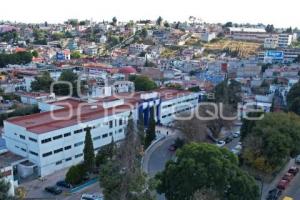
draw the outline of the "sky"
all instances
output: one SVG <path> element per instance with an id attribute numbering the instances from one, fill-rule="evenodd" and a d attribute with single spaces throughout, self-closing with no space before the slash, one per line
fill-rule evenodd
<path id="1" fill-rule="evenodd" d="M 282 1 L 276 0 L 187 0 L 96 0 L 1 0 L 0 5 L 1 10 L 0 15 L 0 20 L 8 20 L 12 21 L 34 23 L 47 21 L 49 23 L 61 23 L 71 18 L 76 18 L 80 20 L 87 19 L 93 19 L 94 21 L 111 20 L 115 15 L 119 21 L 123 21 L 145 19 L 149 19 L 153 20 L 160 16 L 164 19 L 171 22 L 176 21 L 187 21 L 190 15 L 201 19 L 206 22 L 214 23 L 231 21 L 239 23 L 255 23 L 273 24 L 277 27 L 300 27 L 300 11 L 299 13 L 300 4 L 300 0 L 286 0 Z"/>

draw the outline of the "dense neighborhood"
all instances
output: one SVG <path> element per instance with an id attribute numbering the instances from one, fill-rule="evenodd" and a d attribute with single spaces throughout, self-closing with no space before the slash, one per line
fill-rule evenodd
<path id="1" fill-rule="evenodd" d="M 31 199 L 88 200 L 272 200 L 300 200 L 300 87 L 300 30 L 294 27 L 286 28 L 276 27 L 272 24 L 228 23 L 210 23 L 193 16 L 181 22 L 170 22 L 159 16 L 155 20 L 119 21 L 116 16 L 107 21 L 69 19 L 61 23 L 23 23 L 0 20 L 0 200 Z"/>

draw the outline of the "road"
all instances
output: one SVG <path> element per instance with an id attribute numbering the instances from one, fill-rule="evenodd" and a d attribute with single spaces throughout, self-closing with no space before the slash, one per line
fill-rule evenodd
<path id="1" fill-rule="evenodd" d="M 55 173 L 45 177 L 45 180 L 36 179 L 25 183 L 22 183 L 20 186 L 25 188 L 27 193 L 26 198 L 29 199 L 36 199 L 40 198 L 58 200 L 80 200 L 82 194 L 85 193 L 90 193 L 94 194 L 95 193 L 100 194 L 101 192 L 99 184 L 99 182 L 97 182 L 75 193 L 70 193 L 67 189 L 63 189 L 63 193 L 59 195 L 56 196 L 46 192 L 44 190 L 45 187 L 55 185 L 57 181 L 64 179 L 67 169 L 62 170 L 58 171 Z"/>

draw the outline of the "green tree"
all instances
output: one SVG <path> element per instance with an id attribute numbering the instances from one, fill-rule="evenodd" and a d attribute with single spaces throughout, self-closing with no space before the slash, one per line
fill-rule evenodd
<path id="1" fill-rule="evenodd" d="M 161 26 L 162 25 L 163 19 L 160 15 L 156 21 L 156 25 Z"/>
<path id="2" fill-rule="evenodd" d="M 241 102 L 241 95 L 240 97 L 241 91 L 241 84 L 238 82 L 234 80 L 229 80 L 225 79 L 225 80 L 216 86 L 214 90 L 216 103 L 217 102 L 222 102 L 222 103 L 231 105 L 235 108 L 236 108 L 238 103 Z"/>
<path id="3" fill-rule="evenodd" d="M 225 148 L 219 148 L 214 145 L 203 143 L 192 143 L 182 147 L 176 154 L 176 160 L 169 161 L 166 166 L 164 171 L 156 175 L 156 178 L 159 182 L 156 190 L 160 193 L 164 193 L 168 200 L 185 200 L 196 199 L 197 193 L 200 193 L 207 197 L 213 195 L 214 199 L 247 200 L 259 200 L 259 189 L 254 179 L 238 167 L 238 161 L 235 155 L 234 155 Z M 199 198 L 203 200 L 207 198 Z"/>
<path id="4" fill-rule="evenodd" d="M 273 24 L 268 24 L 265 29 L 267 33 L 274 33 L 275 29 Z"/>
<path id="5" fill-rule="evenodd" d="M 77 85 L 78 77 L 76 73 L 75 73 L 71 70 L 64 70 L 61 74 L 59 78 L 59 81 L 63 81 L 67 82 L 71 84 L 72 88 L 68 87 L 70 86 L 66 84 L 56 84 L 54 88 L 55 93 L 59 95 L 68 95 L 72 94 L 72 96 L 78 96 L 77 91 Z"/>
<path id="6" fill-rule="evenodd" d="M 50 76 L 50 73 L 48 72 L 43 72 L 41 76 L 39 76 L 35 77 L 35 80 L 31 83 L 31 87 L 32 91 L 39 91 L 50 92 L 50 87 L 53 82 L 53 80 Z"/>
<path id="7" fill-rule="evenodd" d="M 91 129 L 92 128 L 88 127 L 84 130 L 86 130 L 85 140 L 85 144 L 83 152 L 84 154 L 84 164 L 85 168 L 88 172 L 92 172 L 95 166 L 95 157 L 93 143 L 91 135 Z"/>
<path id="8" fill-rule="evenodd" d="M 33 51 L 32 52 L 32 56 L 37 58 L 39 55 L 37 51 L 35 50 Z"/>
<path id="9" fill-rule="evenodd" d="M 75 51 L 71 53 L 71 59 L 77 59 L 81 58 L 81 53 L 79 51 Z"/>
<path id="10" fill-rule="evenodd" d="M 66 179 L 65 177 L 66 182 L 74 186 L 74 185 L 78 185 L 79 184 L 83 181 L 85 174 L 85 168 L 83 164 L 77 164 L 79 165 L 72 166 L 68 171 L 66 175 Z"/>
<path id="11" fill-rule="evenodd" d="M 265 113 L 263 119 L 256 122 L 254 126 L 246 134 L 246 136 L 243 140 L 243 148 L 242 157 L 245 164 L 259 171 L 267 173 L 272 173 L 282 167 L 282 166 L 290 156 L 294 156 L 300 153 L 300 117 L 292 113 Z"/>
<path id="12" fill-rule="evenodd" d="M 233 27 L 233 23 L 232 22 L 228 22 L 223 26 L 226 27 Z"/>
<path id="13" fill-rule="evenodd" d="M 149 91 L 157 88 L 157 87 L 156 83 L 149 78 L 149 77 L 141 75 L 142 76 L 138 76 L 135 75 L 131 76 L 130 75 L 129 79 L 134 82 L 135 86 L 135 90 L 138 91 Z"/>
<path id="14" fill-rule="evenodd" d="M 145 147 L 144 147 L 145 149 L 149 147 L 153 140 L 155 140 L 156 136 L 156 129 L 155 114 L 155 110 L 153 106 L 150 111 L 150 116 L 147 129 L 146 131 L 145 142 Z"/>
<path id="15" fill-rule="evenodd" d="M 101 166 L 103 164 L 107 163 L 108 161 L 113 159 L 113 157 L 115 154 L 116 147 L 113 138 L 111 142 L 111 143 L 100 148 L 100 149 L 97 153 L 95 160 L 95 163 L 97 167 Z"/>
<path id="16" fill-rule="evenodd" d="M 2 176 L 0 172 L 0 199 L 2 200 L 6 200 L 10 199 L 8 192 L 9 192 L 10 187 L 10 183 L 8 182 L 4 179 L 3 180 Z"/>
<path id="17" fill-rule="evenodd" d="M 10 54 L 0 54 L 0 68 L 6 67 L 6 65 L 11 64 L 27 64 L 31 62 L 32 60 L 32 56 L 31 52 L 16 52 L 18 53 Z"/>
<path id="18" fill-rule="evenodd" d="M 117 18 L 115 17 L 113 17 L 112 21 L 112 25 L 116 26 L 117 24 Z"/>
<path id="19" fill-rule="evenodd" d="M 132 117 L 130 114 L 128 121 L 127 127 L 125 131 L 125 138 L 116 151 L 116 155 L 112 159 L 107 161 L 100 169 L 100 185 L 103 190 L 104 195 L 105 199 L 110 200 L 120 199 L 121 200 L 154 200 L 150 192 L 150 187 L 146 175 L 142 172 L 140 164 L 141 162 L 141 157 L 140 153 L 141 149 L 141 143 L 140 138 L 138 134 L 137 125 L 133 121 Z"/>
<path id="20" fill-rule="evenodd" d="M 249 118 L 243 118 L 242 121 L 242 125 L 240 131 L 242 141 L 248 134 L 249 133 L 251 133 L 253 128 L 254 128 L 257 121 L 258 120 L 252 120 L 248 119 L 250 118 L 259 117 L 264 114 L 264 112 L 251 112 L 253 113 L 248 113 L 247 115 Z"/>
<path id="21" fill-rule="evenodd" d="M 287 102 L 288 110 L 297 114 L 300 115 L 300 109 L 299 111 L 300 101 L 300 82 L 294 84 L 290 90 L 287 95 Z"/>

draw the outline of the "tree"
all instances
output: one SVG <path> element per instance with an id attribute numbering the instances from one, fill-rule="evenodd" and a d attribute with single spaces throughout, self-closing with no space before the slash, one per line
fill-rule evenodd
<path id="1" fill-rule="evenodd" d="M 31 90 L 34 91 L 39 91 L 50 92 L 50 87 L 54 80 L 50 77 L 50 73 L 46 71 L 47 72 L 43 72 L 41 76 L 39 76 L 35 77 L 35 79 L 31 84 Z"/>
<path id="2" fill-rule="evenodd" d="M 300 101 L 300 82 L 299 82 L 295 84 L 294 84 L 290 90 L 287 95 L 287 104 L 288 110 L 297 114 L 300 115 L 299 105 Z"/>
<path id="3" fill-rule="evenodd" d="M 81 58 L 81 53 L 79 51 L 75 51 L 71 53 L 71 59 L 77 59 Z"/>
<path id="4" fill-rule="evenodd" d="M 145 138 L 145 147 L 144 147 L 145 149 L 149 147 L 153 140 L 155 140 L 156 136 L 156 132 L 155 132 L 156 130 L 155 125 L 156 127 L 155 116 L 155 111 L 153 106 L 150 111 L 150 116 L 148 125 Z"/>
<path id="5" fill-rule="evenodd" d="M 85 168 L 88 172 L 92 172 L 95 166 L 95 157 L 93 143 L 91 135 L 91 129 L 90 127 L 86 127 L 85 144 L 83 152 L 84 154 L 84 164 Z"/>
<path id="6" fill-rule="evenodd" d="M 100 149 L 97 153 L 95 160 L 95 163 L 98 168 L 100 165 L 104 164 L 113 159 L 113 157 L 115 154 L 116 147 L 115 146 L 114 140 L 112 139 L 111 143 L 100 148 Z"/>
<path id="7" fill-rule="evenodd" d="M 66 179 L 65 177 L 66 182 L 74 186 L 74 185 L 78 185 L 79 184 L 83 181 L 85 174 L 85 169 L 84 165 L 80 164 L 73 166 L 72 166 L 68 171 L 66 175 Z"/>
<path id="8" fill-rule="evenodd" d="M 300 153 L 300 117 L 292 113 L 266 113 L 263 119 L 259 121 L 255 122 L 254 126 L 246 136 L 243 140 L 243 146 L 242 157 L 245 164 L 259 171 L 270 174 L 281 168 L 282 166 L 290 156 L 294 156 Z"/>
<path id="9" fill-rule="evenodd" d="M 157 87 L 156 83 L 149 78 L 149 77 L 141 75 L 142 76 L 138 76 L 134 75 L 129 77 L 130 81 L 133 81 L 135 85 L 135 90 L 138 91 L 149 91 L 157 88 Z"/>
<path id="10" fill-rule="evenodd" d="M 115 17 L 113 17 L 112 21 L 112 25 L 115 26 L 117 25 L 117 18 Z"/>
<path id="11" fill-rule="evenodd" d="M 37 58 L 39 55 L 37 51 L 35 50 L 33 51 L 32 52 L 32 56 Z"/>
<path id="12" fill-rule="evenodd" d="M 8 193 L 10 188 L 10 183 L 8 182 L 4 179 L 3 180 L 2 176 L 0 172 L 0 199 L 7 200 L 10 198 Z"/>
<path id="13" fill-rule="evenodd" d="M 215 101 L 218 102 L 222 102 L 222 103 L 231 105 L 233 108 L 237 108 L 238 103 L 241 102 L 241 95 L 240 97 L 241 91 L 241 84 L 238 82 L 234 80 L 229 80 L 225 79 L 225 80 L 216 86 L 214 90 L 215 97 Z"/>
<path id="14" fill-rule="evenodd" d="M 31 52 L 27 52 L 27 51 L 25 52 L 19 52 L 12 54 L 0 54 L 0 68 L 6 67 L 6 65 L 11 64 L 22 64 L 22 65 L 30 63 L 32 60 L 32 56 Z"/>
<path id="15" fill-rule="evenodd" d="M 241 136 L 241 140 L 242 140 L 249 134 L 247 133 L 251 133 L 253 128 L 254 128 L 257 121 L 258 120 L 250 120 L 246 118 L 243 118 L 242 121 L 242 125 L 240 131 Z M 259 117 L 265 113 L 263 112 L 251 112 L 253 113 L 249 113 L 246 115 L 250 118 L 257 117 Z"/>
<path id="16" fill-rule="evenodd" d="M 254 179 L 238 167 L 238 159 L 230 152 L 224 148 L 219 148 L 214 145 L 203 143 L 192 143 L 184 146 L 176 152 L 176 160 L 169 161 L 166 166 L 164 171 L 156 175 L 156 178 L 159 182 L 157 187 L 157 191 L 162 194 L 163 192 L 168 200 L 179 200 L 198 199 L 194 197 L 201 195 L 218 197 L 215 199 L 246 200 L 259 200 L 259 190 Z"/>
<path id="17" fill-rule="evenodd" d="M 223 26 L 228 28 L 230 27 L 233 27 L 233 23 L 232 22 L 228 22 Z"/>
<path id="18" fill-rule="evenodd" d="M 104 195 L 105 199 L 110 200 L 120 199 L 121 200 L 153 200 L 153 196 L 150 192 L 150 185 L 146 176 L 142 171 L 140 166 L 141 160 L 141 143 L 140 138 L 138 134 L 137 125 L 133 121 L 131 114 L 130 115 L 128 121 L 127 127 L 125 131 L 125 138 L 116 151 L 116 155 L 112 159 L 107 161 L 100 169 L 100 185 L 103 190 Z"/>
<path id="19" fill-rule="evenodd" d="M 164 23 L 164 27 L 167 28 L 171 27 L 170 26 L 168 22 L 166 20 Z"/>
<path id="20" fill-rule="evenodd" d="M 72 88 L 70 88 L 70 86 L 66 84 L 60 83 L 62 84 L 56 84 L 54 88 L 55 93 L 59 95 L 65 95 L 78 96 L 77 91 L 77 84 L 78 78 L 77 74 L 76 74 L 70 70 L 64 70 L 61 74 L 59 78 L 59 81 L 63 81 L 67 82 L 71 84 Z"/>
<path id="21" fill-rule="evenodd" d="M 268 24 L 265 29 L 267 33 L 274 33 L 275 29 L 273 24 Z"/>
<path id="22" fill-rule="evenodd" d="M 156 25 L 161 26 L 163 21 L 163 18 L 160 16 L 159 16 L 156 22 Z"/>

